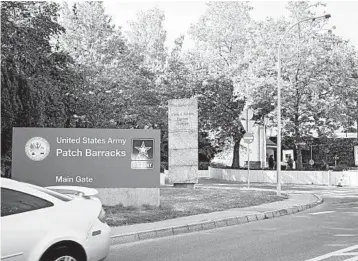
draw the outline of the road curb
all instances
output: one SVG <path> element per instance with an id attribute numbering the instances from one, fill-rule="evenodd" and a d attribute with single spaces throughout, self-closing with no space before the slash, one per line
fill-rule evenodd
<path id="1" fill-rule="evenodd" d="M 218 228 L 237 225 L 243 224 L 251 222 L 255 222 L 260 220 L 276 218 L 282 216 L 294 214 L 314 207 L 324 202 L 317 194 L 312 194 L 318 199 L 311 204 L 298 205 L 287 208 L 255 214 L 248 215 L 244 216 L 230 217 L 222 219 L 213 220 L 180 226 L 157 229 L 147 231 L 143 231 L 132 233 L 111 236 L 111 245 L 116 245 L 130 243 L 143 240 L 150 239 L 172 236 L 181 234 L 213 229 Z"/>
<path id="2" fill-rule="evenodd" d="M 320 204 L 323 203 L 324 199 L 323 201 L 323 197 L 322 199 L 319 195 L 316 194 L 312 194 L 317 198 L 317 201 L 313 203 L 310 204 L 316 205 L 315 206 Z"/>

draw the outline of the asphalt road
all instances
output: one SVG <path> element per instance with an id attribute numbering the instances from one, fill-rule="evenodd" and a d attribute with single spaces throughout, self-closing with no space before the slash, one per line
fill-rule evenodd
<path id="1" fill-rule="evenodd" d="M 164 238 L 155 239 L 110 247 L 111 251 L 108 261 L 173 261 L 177 260 L 184 261 L 200 260 L 211 261 L 260 261 L 264 260 L 281 261 L 317 261 L 321 260 L 328 261 L 358 261 L 358 189 L 342 189 L 319 190 L 315 191 L 324 198 L 325 202 L 317 207 L 292 215 L 240 225 Z"/>

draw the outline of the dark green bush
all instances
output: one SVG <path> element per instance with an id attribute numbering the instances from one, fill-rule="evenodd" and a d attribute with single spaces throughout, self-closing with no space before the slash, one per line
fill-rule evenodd
<path id="1" fill-rule="evenodd" d="M 337 166 L 333 167 L 333 169 L 331 170 L 336 171 L 342 171 L 350 169 L 348 168 L 350 167 L 346 164 L 338 164 Z"/>
<path id="2" fill-rule="evenodd" d="M 199 170 L 208 170 L 209 165 L 210 167 L 210 162 L 199 162 Z"/>

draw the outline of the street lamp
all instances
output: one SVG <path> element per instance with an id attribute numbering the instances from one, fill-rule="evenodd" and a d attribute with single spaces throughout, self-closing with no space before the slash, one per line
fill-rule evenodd
<path id="1" fill-rule="evenodd" d="M 278 49 L 278 74 L 277 79 L 278 89 L 277 96 L 278 94 L 277 116 L 277 129 L 278 127 L 277 134 L 277 195 L 281 196 L 281 79 L 281 49 L 282 43 L 285 37 L 290 30 L 297 25 L 303 22 L 308 21 L 314 21 L 321 18 L 327 19 L 331 17 L 330 13 L 325 15 L 316 17 L 307 18 L 299 21 L 292 25 L 286 30 L 284 34 L 280 39 Z"/>

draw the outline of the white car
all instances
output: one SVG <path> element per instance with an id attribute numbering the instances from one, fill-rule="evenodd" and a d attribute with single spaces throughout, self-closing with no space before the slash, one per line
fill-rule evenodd
<path id="1" fill-rule="evenodd" d="M 88 188 L 71 186 L 43 188 L 30 184 L 4 178 L 1 179 L 1 260 L 16 261 L 94 261 L 104 260 L 108 256 L 110 244 L 110 229 L 105 220 L 105 214 L 99 199 L 94 197 L 98 190 Z M 79 193 L 79 195 L 69 195 L 57 192 L 64 190 L 73 193 Z"/>

